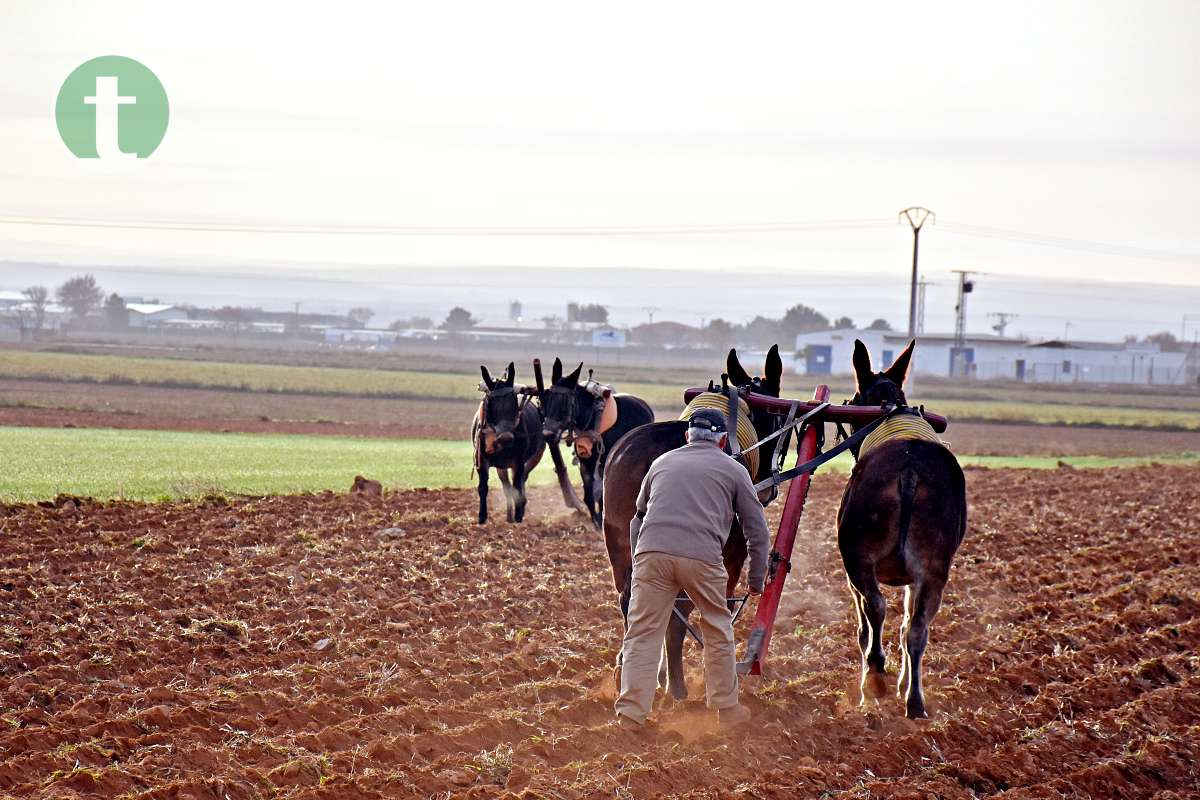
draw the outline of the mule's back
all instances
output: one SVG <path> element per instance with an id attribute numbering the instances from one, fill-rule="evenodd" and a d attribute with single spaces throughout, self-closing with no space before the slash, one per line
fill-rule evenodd
<path id="1" fill-rule="evenodd" d="M 644 477 L 653 461 L 661 455 L 684 445 L 687 423 L 683 421 L 667 421 L 641 425 L 624 435 L 607 454 L 607 463 L 603 476 L 604 505 L 603 510 L 603 525 L 607 550 L 612 567 L 615 586 L 618 592 L 626 592 L 632 568 L 629 535 L 629 527 L 636 511 L 636 500 Z"/>
<path id="2" fill-rule="evenodd" d="M 876 563 L 875 571 L 880 582 L 891 585 L 906 585 L 924 573 L 935 572 L 944 579 L 966 529 L 965 475 L 953 454 L 942 444 L 924 439 L 897 439 L 880 442 L 859 459 L 846 486 L 838 513 L 839 546 L 844 556 Z"/>

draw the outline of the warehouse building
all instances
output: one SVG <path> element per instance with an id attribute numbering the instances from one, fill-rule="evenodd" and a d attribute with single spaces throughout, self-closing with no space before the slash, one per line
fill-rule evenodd
<path id="1" fill-rule="evenodd" d="M 1078 382 L 1156 384 L 1182 384 L 1188 382 L 1187 352 L 1162 352 L 1157 344 L 1050 341 L 1032 343 L 1025 339 L 990 335 L 969 335 L 957 346 L 953 334 L 921 334 L 915 351 L 913 369 L 917 375 L 982 379 L 1007 379 L 1032 382 Z M 852 372 L 852 355 L 855 339 L 863 340 L 878 370 L 889 364 L 908 342 L 905 334 L 889 331 L 843 329 L 797 335 L 794 365 L 796 373 L 812 375 L 848 374 Z"/>

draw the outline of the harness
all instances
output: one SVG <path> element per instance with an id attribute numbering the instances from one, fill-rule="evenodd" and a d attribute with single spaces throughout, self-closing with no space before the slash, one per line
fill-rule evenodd
<path id="1" fill-rule="evenodd" d="M 895 414 L 889 417 L 877 428 L 863 440 L 857 455 L 858 459 L 863 458 L 868 452 L 884 442 L 895 440 L 922 440 L 945 444 L 917 409 L 903 408 Z"/>
<path id="2" fill-rule="evenodd" d="M 605 450 L 603 435 L 617 423 L 618 411 L 616 399 L 611 388 L 595 383 L 589 379 L 582 391 L 599 402 L 593 402 L 587 420 L 581 424 L 576 424 L 580 386 L 552 386 L 547 392 L 563 397 L 567 412 L 564 416 L 572 423 L 566 433 L 566 444 L 572 448 L 577 460 L 586 460 L 596 455 L 603 455 Z M 598 386 L 600 394 L 587 387 Z"/>
<path id="3" fill-rule="evenodd" d="M 886 404 L 881 407 L 885 413 L 847 437 L 840 423 L 838 425 L 840 442 L 829 450 L 804 463 L 785 471 L 776 473 L 755 485 L 756 490 L 760 491 L 783 483 L 803 473 L 813 471 L 847 450 L 851 451 L 857 462 L 867 450 L 892 439 L 924 439 L 946 446 L 923 417 L 923 407 L 918 407 Z"/>

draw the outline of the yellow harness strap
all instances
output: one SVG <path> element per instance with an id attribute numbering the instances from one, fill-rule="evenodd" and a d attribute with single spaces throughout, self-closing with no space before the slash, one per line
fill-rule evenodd
<path id="1" fill-rule="evenodd" d="M 680 420 L 689 420 L 696 410 L 704 408 L 718 410 L 728 418 L 729 408 L 727 397 L 718 393 L 704 392 L 694 398 L 680 415 Z M 758 440 L 757 433 L 750 419 L 750 408 L 744 399 L 739 398 L 739 410 L 737 422 L 737 436 L 739 447 L 743 450 L 755 444 Z M 743 461 L 753 479 L 758 474 L 759 460 L 759 449 L 745 453 Z"/>
<path id="2" fill-rule="evenodd" d="M 864 439 L 858 454 L 859 459 L 865 456 L 869 451 L 883 442 L 900 439 L 923 440 L 944 444 L 927 421 L 923 418 L 913 414 L 901 413 L 886 420 Z"/>

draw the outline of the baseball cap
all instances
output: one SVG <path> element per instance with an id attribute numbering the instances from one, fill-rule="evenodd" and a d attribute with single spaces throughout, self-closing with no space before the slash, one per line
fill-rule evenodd
<path id="1" fill-rule="evenodd" d="M 725 416 L 723 413 L 714 409 L 699 409 L 694 412 L 689 421 L 689 428 L 701 428 L 716 432 L 726 432 L 727 428 Z"/>

